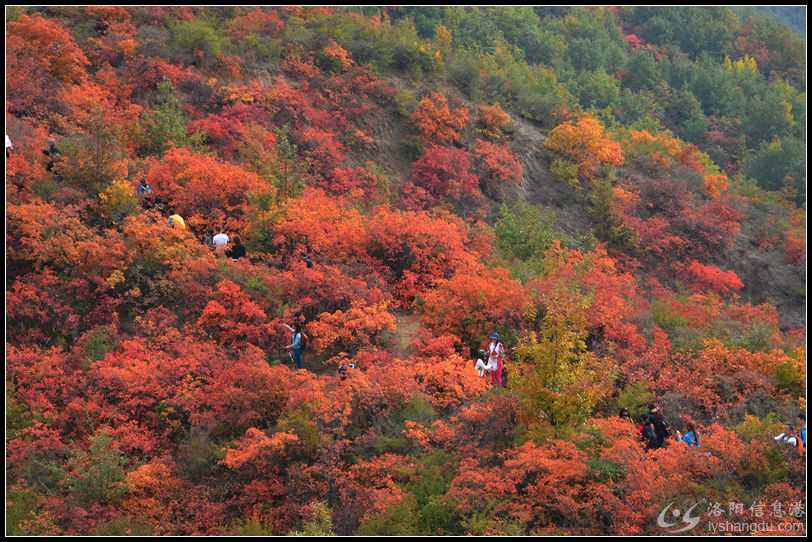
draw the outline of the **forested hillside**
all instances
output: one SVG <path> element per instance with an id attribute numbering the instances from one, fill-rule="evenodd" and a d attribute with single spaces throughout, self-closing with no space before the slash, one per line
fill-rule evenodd
<path id="1" fill-rule="evenodd" d="M 75 535 L 365 534 L 369 535 L 668 534 L 656 518 L 669 503 L 703 518 L 690 534 L 708 534 L 711 519 L 743 520 L 761 502 L 762 531 L 797 535 L 806 499 L 805 449 L 773 437 L 799 431 L 806 408 L 806 38 L 770 17 L 716 7 L 498 8 L 15 7 L 6 10 L 6 534 Z M 671 428 L 660 441 L 654 406 Z"/>

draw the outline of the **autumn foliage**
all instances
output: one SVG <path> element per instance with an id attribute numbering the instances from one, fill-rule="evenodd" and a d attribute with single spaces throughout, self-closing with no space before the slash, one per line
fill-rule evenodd
<path id="1" fill-rule="evenodd" d="M 673 78 L 720 55 L 675 54 L 651 34 L 662 21 L 631 9 L 442 8 L 431 13 L 404 6 L 350 10 L 327 7 L 12 6 L 7 12 L 6 195 L 6 534 L 70 536 L 321 535 L 662 535 L 655 518 L 668 503 L 781 501 L 786 508 L 805 499 L 805 455 L 772 439 L 806 406 L 805 324 L 796 311 L 806 259 L 805 219 L 788 173 L 782 192 L 761 190 L 746 178 L 777 146 L 735 150 L 739 123 L 777 123 L 802 106 L 784 79 L 801 76 L 771 41 L 775 29 L 747 21 L 732 37 L 723 69 L 742 84 L 710 85 L 716 90 L 748 92 L 760 70 L 772 77 L 769 90 L 787 95 L 741 119 L 723 103 L 699 103 L 698 137 L 670 129 L 685 111 L 680 92 L 627 71 L 640 53 L 670 63 Z M 700 449 L 670 437 L 661 449 L 646 450 L 638 426 L 650 402 L 658 403 L 675 430 L 696 424 Z M 479 375 L 474 364 L 494 331 L 505 346 L 502 383 Z M 618 73 L 621 102 L 599 107 L 589 96 Z M 289 351 L 294 323 L 304 331 L 301 370 Z M 229 251 L 213 249 L 212 234 L 227 233 Z M 182 216 L 186 227 L 169 227 L 170 213 Z M 781 517 L 767 509 L 776 535 Z M 615 417 L 624 407 L 635 420 Z M 238 237 L 246 253 L 232 252 Z"/>
<path id="2" fill-rule="evenodd" d="M 597 174 L 598 168 L 602 166 L 618 166 L 624 163 L 624 155 L 620 145 L 608 135 L 600 121 L 589 115 L 585 115 L 578 119 L 561 124 L 551 131 L 550 135 L 544 144 L 547 149 L 569 160 L 577 165 L 579 175 L 585 178 L 590 178 Z"/>
<path id="3" fill-rule="evenodd" d="M 433 93 L 421 99 L 411 119 L 425 142 L 439 144 L 448 144 L 458 141 L 460 137 L 460 131 L 465 127 L 468 120 L 468 109 L 464 107 L 454 108 L 450 107 L 446 96 L 437 93 Z"/>

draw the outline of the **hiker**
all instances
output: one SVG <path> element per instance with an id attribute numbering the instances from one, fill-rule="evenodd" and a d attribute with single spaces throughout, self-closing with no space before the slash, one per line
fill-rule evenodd
<path id="1" fill-rule="evenodd" d="M 57 155 L 59 155 L 55 140 L 52 138 L 48 138 L 48 145 L 45 150 L 43 148 L 43 153 L 48 157 L 48 161 L 46 165 L 46 170 L 49 172 L 53 172 L 54 167 Z"/>
<path id="2" fill-rule="evenodd" d="M 153 190 L 146 180 L 146 179 L 142 178 L 137 189 L 137 194 L 143 197 L 152 194 Z"/>
<path id="3" fill-rule="evenodd" d="M 142 206 L 147 210 L 155 208 L 158 200 L 154 197 L 152 188 L 144 178 L 142 178 L 136 190 L 137 194 L 141 199 Z"/>
<path id="4" fill-rule="evenodd" d="M 313 263 L 313 262 L 307 253 L 306 252 L 303 256 L 303 260 L 308 268 L 312 268 L 314 264 Z"/>
<path id="5" fill-rule="evenodd" d="M 775 441 L 781 444 L 789 445 L 794 447 L 798 447 L 801 440 L 795 433 L 794 429 L 792 425 L 787 425 L 786 431 L 773 438 Z"/>
<path id="6" fill-rule="evenodd" d="M 643 425 L 641 432 L 641 437 L 645 445 L 645 451 L 660 448 L 661 444 L 657 435 L 654 423 L 651 417 L 647 417 Z"/>
<path id="7" fill-rule="evenodd" d="M 292 327 L 286 324 L 280 324 L 292 332 L 292 339 L 291 344 L 285 347 L 285 348 L 291 352 L 294 363 L 295 362 L 297 369 L 302 369 L 302 351 L 304 347 L 304 339 L 306 339 L 306 335 L 302 331 L 300 322 L 294 322 Z"/>
<path id="8" fill-rule="evenodd" d="M 230 240 L 229 236 L 223 232 L 221 228 L 219 233 L 212 236 L 212 245 L 214 250 L 217 255 L 223 255 L 227 253 L 227 249 L 226 248 Z"/>
<path id="9" fill-rule="evenodd" d="M 631 422 L 633 421 L 632 418 L 628 409 L 624 407 L 620 409 L 618 416 L 619 418 L 627 420 Z"/>
<path id="10" fill-rule="evenodd" d="M 338 368 L 340 378 L 342 381 L 346 379 L 348 375 L 347 374 L 347 369 L 354 369 L 357 367 L 355 363 L 341 363 Z"/>
<path id="11" fill-rule="evenodd" d="M 488 360 L 488 365 L 496 368 L 490 370 L 490 381 L 493 385 L 497 383 L 502 384 L 503 358 L 504 358 L 505 350 L 499 336 L 498 332 L 494 332 L 489 336 L 490 342 L 487 350 Z"/>
<path id="12" fill-rule="evenodd" d="M 786 431 L 773 438 L 774 440 L 780 444 L 785 444 L 797 448 L 802 455 L 805 451 L 806 445 L 806 424 L 805 415 L 802 413 L 798 415 L 799 425 L 798 430 L 790 424 L 787 425 Z"/>
<path id="13" fill-rule="evenodd" d="M 185 221 L 180 215 L 176 213 L 174 209 L 170 209 L 169 212 L 168 223 L 167 221 L 168 226 L 175 228 L 186 229 Z"/>
<path id="14" fill-rule="evenodd" d="M 5 138 L 5 152 L 7 159 L 13 150 L 13 145 L 9 136 L 6 133 Z"/>
<path id="15" fill-rule="evenodd" d="M 698 448 L 700 447 L 699 439 L 699 435 L 693 423 L 689 422 L 686 427 L 687 431 L 683 434 L 678 431 L 676 433 L 677 439 L 688 444 L 689 447 Z"/>
<path id="16" fill-rule="evenodd" d="M 475 367 L 478 372 L 480 377 L 484 376 L 486 372 L 495 371 L 497 366 L 492 366 L 485 362 L 484 359 L 488 359 L 486 351 L 483 349 L 478 350 L 479 357 L 476 361 Z"/>
<path id="17" fill-rule="evenodd" d="M 649 420 L 653 423 L 659 444 L 658 447 L 662 447 L 666 442 L 667 438 L 671 435 L 671 430 L 667 422 L 661 413 L 658 406 L 650 403 L 649 408 Z"/>
<path id="18" fill-rule="evenodd" d="M 226 250 L 225 254 L 233 260 L 236 261 L 241 258 L 246 256 L 246 250 L 244 246 L 241 241 L 240 237 L 235 237 L 233 246 L 229 249 Z"/>

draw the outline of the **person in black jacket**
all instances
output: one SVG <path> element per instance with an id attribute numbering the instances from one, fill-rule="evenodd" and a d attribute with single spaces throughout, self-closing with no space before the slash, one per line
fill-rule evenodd
<path id="1" fill-rule="evenodd" d="M 658 406 L 653 404 L 649 405 L 648 421 L 653 427 L 656 437 L 657 448 L 662 447 L 665 445 L 668 438 L 672 433 L 668 423 L 660 411 Z"/>
<path id="2" fill-rule="evenodd" d="M 226 251 L 226 256 L 230 257 L 231 259 L 236 260 L 246 256 L 246 250 L 239 237 L 235 237 L 233 246 Z"/>

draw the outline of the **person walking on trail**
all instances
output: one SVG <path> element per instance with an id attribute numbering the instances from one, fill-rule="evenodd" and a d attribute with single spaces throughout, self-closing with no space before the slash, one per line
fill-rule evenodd
<path id="1" fill-rule="evenodd" d="M 232 260 L 236 261 L 241 258 L 246 256 L 246 250 L 244 246 L 241 241 L 240 237 L 235 237 L 235 239 L 232 247 L 226 250 L 226 256 L 230 257 Z"/>
<path id="2" fill-rule="evenodd" d="M 170 209 L 169 214 L 168 222 L 168 226 L 179 229 L 186 229 L 186 225 L 184 219 L 180 215 L 176 213 L 174 209 Z"/>
<path id="3" fill-rule="evenodd" d="M 689 422 L 686 427 L 686 431 L 684 434 L 678 431 L 676 433 L 677 439 L 681 441 L 686 443 L 689 447 L 698 448 L 700 447 L 700 442 L 699 435 L 693 423 Z"/>
<path id="4" fill-rule="evenodd" d="M 354 369 L 358 366 L 354 363 L 341 363 L 338 368 L 339 377 L 343 382 L 348 376 L 348 369 Z"/>
<path id="5" fill-rule="evenodd" d="M 152 187 L 150 186 L 145 178 L 142 178 L 136 190 L 137 195 L 141 200 L 142 206 L 147 210 L 156 208 L 158 203 L 157 198 L 154 196 Z"/>
<path id="6" fill-rule="evenodd" d="M 212 243 L 214 250 L 217 255 L 225 255 L 227 251 L 227 246 L 230 240 L 229 236 L 223 232 L 221 227 L 221 231 L 212 237 Z"/>
<path id="7" fill-rule="evenodd" d="M 490 342 L 487 349 L 488 361 L 488 365 L 496 368 L 490 371 L 490 382 L 493 384 L 501 384 L 505 350 L 498 333 L 494 332 L 489 336 Z"/>
<path id="8" fill-rule="evenodd" d="M 57 161 L 60 154 L 59 150 L 57 147 L 56 142 L 54 138 L 49 138 L 48 141 L 47 147 L 42 151 L 44 155 L 48 157 L 46 165 L 46 170 L 53 173 Z"/>
<path id="9" fill-rule="evenodd" d="M 292 339 L 291 344 L 284 347 L 291 352 L 292 357 L 297 369 L 303 369 L 302 360 L 302 351 L 304 347 L 304 340 L 306 337 L 301 328 L 301 324 L 298 322 L 294 322 L 292 326 L 285 324 L 280 324 L 292 332 Z"/>
<path id="10" fill-rule="evenodd" d="M 13 145 L 9 136 L 6 133 L 5 138 L 5 152 L 7 158 L 10 154 L 13 150 Z"/>
<path id="11" fill-rule="evenodd" d="M 798 418 L 800 428 L 799 429 L 799 435 L 802 444 L 805 450 L 807 444 L 806 439 L 807 430 L 806 423 L 806 418 L 804 413 L 799 413 Z"/>

